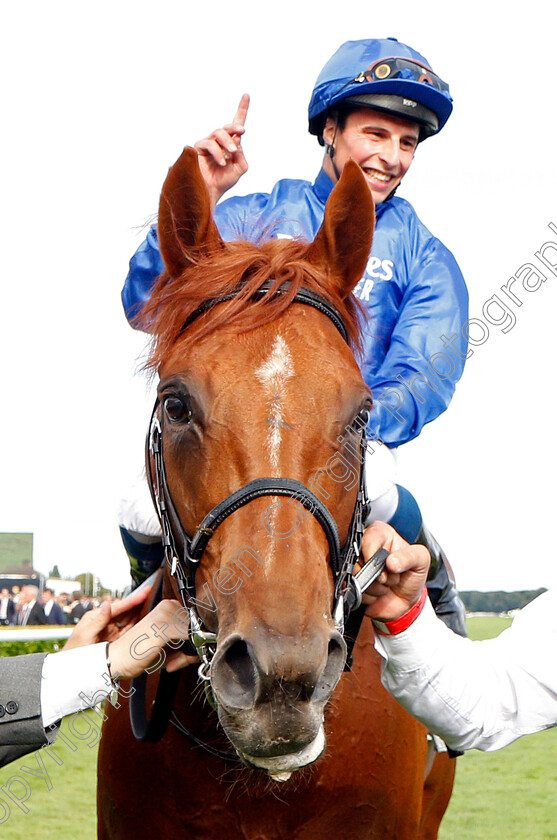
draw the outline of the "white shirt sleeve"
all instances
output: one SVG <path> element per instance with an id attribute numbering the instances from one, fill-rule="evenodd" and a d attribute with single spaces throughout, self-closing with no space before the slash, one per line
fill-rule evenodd
<path id="1" fill-rule="evenodd" d="M 557 725 L 557 590 L 545 593 L 519 612 L 510 628 L 494 639 L 476 642 L 457 636 L 437 618 L 429 602 L 413 625 L 397 637 L 377 636 L 375 646 L 383 658 L 382 682 L 403 706 L 454 749 L 496 750 L 525 735 Z"/>
<path id="2" fill-rule="evenodd" d="M 41 684 L 41 712 L 45 729 L 65 716 L 93 706 L 108 696 L 112 692 L 106 654 L 106 642 L 48 655 L 44 660 Z"/>

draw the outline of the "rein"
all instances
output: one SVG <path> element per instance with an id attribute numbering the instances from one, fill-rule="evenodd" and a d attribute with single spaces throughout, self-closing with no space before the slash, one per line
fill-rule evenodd
<path id="1" fill-rule="evenodd" d="M 334 583 L 333 617 L 336 629 L 344 636 L 347 647 L 347 669 L 351 668 L 353 647 L 363 616 L 361 595 L 382 570 L 388 553 L 381 549 L 355 577 L 353 568 L 359 557 L 365 519 L 369 508 L 365 487 L 365 463 L 366 441 L 363 428 L 360 439 L 360 477 L 354 512 L 346 541 L 341 548 L 336 521 L 324 503 L 302 482 L 289 478 L 265 477 L 253 480 L 228 496 L 208 512 L 192 536 L 185 532 L 168 488 L 163 451 L 163 416 L 158 398 L 153 409 L 146 447 L 149 485 L 162 527 L 165 561 L 176 580 L 182 602 L 190 617 L 190 651 L 200 657 L 199 675 L 205 683 L 207 699 L 216 708 L 210 684 L 211 661 L 216 649 L 217 635 L 204 627 L 195 605 L 195 574 L 209 541 L 219 526 L 234 512 L 255 499 L 265 496 L 282 496 L 295 500 L 310 512 L 320 524 L 327 538 Z M 180 672 L 172 674 L 162 671 L 151 720 L 147 722 L 145 712 L 145 675 L 132 682 L 138 690 L 131 695 L 130 714 L 134 736 L 143 741 L 159 740 L 171 711 Z M 349 340 L 346 328 L 337 310 L 318 294 L 302 287 L 291 301 L 313 307 L 329 318 L 348 344 Z M 235 293 L 206 301 L 185 322 L 181 333 L 197 318 L 219 303 L 234 298 Z M 254 292 L 254 297 L 262 297 L 269 293 L 269 284 Z M 289 289 L 286 283 L 274 293 L 283 294 Z M 157 598 L 162 597 L 162 584 Z M 361 577 L 366 569 L 365 579 Z"/>

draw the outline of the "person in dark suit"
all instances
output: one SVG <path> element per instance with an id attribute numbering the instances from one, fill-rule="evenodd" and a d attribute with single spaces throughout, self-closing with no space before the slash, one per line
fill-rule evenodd
<path id="1" fill-rule="evenodd" d="M 74 593 L 74 597 L 80 599 L 72 607 L 69 623 L 72 624 L 77 624 L 84 614 L 94 608 L 93 604 L 88 596 L 82 595 L 79 593 Z"/>
<path id="2" fill-rule="evenodd" d="M 175 600 L 164 600 L 138 622 L 138 618 L 152 586 L 134 591 L 128 598 L 88 611 L 73 632 L 63 650 L 54 654 L 40 653 L 0 658 L 0 767 L 55 740 L 61 717 L 94 706 L 113 692 L 114 681 L 139 676 L 147 667 L 159 666 L 161 656 L 166 669 L 171 671 L 199 661 L 197 657 L 182 653 L 175 644 L 189 636 L 189 621 L 184 619 L 185 609 Z M 139 656 L 135 648 L 139 639 L 145 654 Z M 171 649 L 163 650 L 168 642 L 174 643 Z M 149 639 L 150 646 L 145 647 L 144 640 Z"/>
<path id="3" fill-rule="evenodd" d="M 64 615 L 60 605 L 56 602 L 53 589 L 48 588 L 43 589 L 42 601 L 42 605 L 48 624 L 53 625 L 64 625 Z"/>
<path id="4" fill-rule="evenodd" d="M 17 615 L 17 609 L 10 592 L 9 588 L 3 587 L 0 593 L 0 625 L 11 625 L 16 623 Z"/>
<path id="5" fill-rule="evenodd" d="M 18 625 L 22 626 L 33 625 L 47 625 L 47 620 L 43 608 L 38 599 L 39 593 L 38 587 L 34 585 L 23 585 L 19 602 Z"/>

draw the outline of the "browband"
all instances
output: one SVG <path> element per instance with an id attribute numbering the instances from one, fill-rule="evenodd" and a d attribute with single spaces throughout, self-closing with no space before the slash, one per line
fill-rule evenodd
<path id="1" fill-rule="evenodd" d="M 348 345 L 350 342 L 346 327 L 340 315 L 334 306 L 317 293 L 305 287 L 301 287 L 297 292 L 293 302 L 301 303 L 312 307 L 324 314 L 331 320 Z M 180 336 L 198 318 L 218 304 L 234 299 L 242 290 L 243 286 L 239 286 L 229 294 L 206 300 L 187 318 L 180 332 Z M 268 281 L 252 293 L 251 298 L 262 298 L 268 296 L 272 284 Z M 286 281 L 281 286 L 274 290 L 271 296 L 284 294 L 290 290 L 290 282 Z"/>

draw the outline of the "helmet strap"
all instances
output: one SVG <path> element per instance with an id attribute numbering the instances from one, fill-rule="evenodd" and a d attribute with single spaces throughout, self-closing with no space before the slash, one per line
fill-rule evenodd
<path id="1" fill-rule="evenodd" d="M 340 174 L 334 160 L 334 149 L 333 147 L 333 152 L 330 156 L 331 158 L 331 162 L 333 169 L 337 182 L 340 180 Z"/>
<path id="2" fill-rule="evenodd" d="M 325 145 L 325 153 L 330 157 L 331 163 L 337 182 L 340 180 L 340 174 L 336 165 L 334 158 L 335 151 L 334 146 L 334 142 L 336 137 L 337 129 L 337 122 L 335 118 L 335 126 L 333 134 L 332 142 Z"/>

